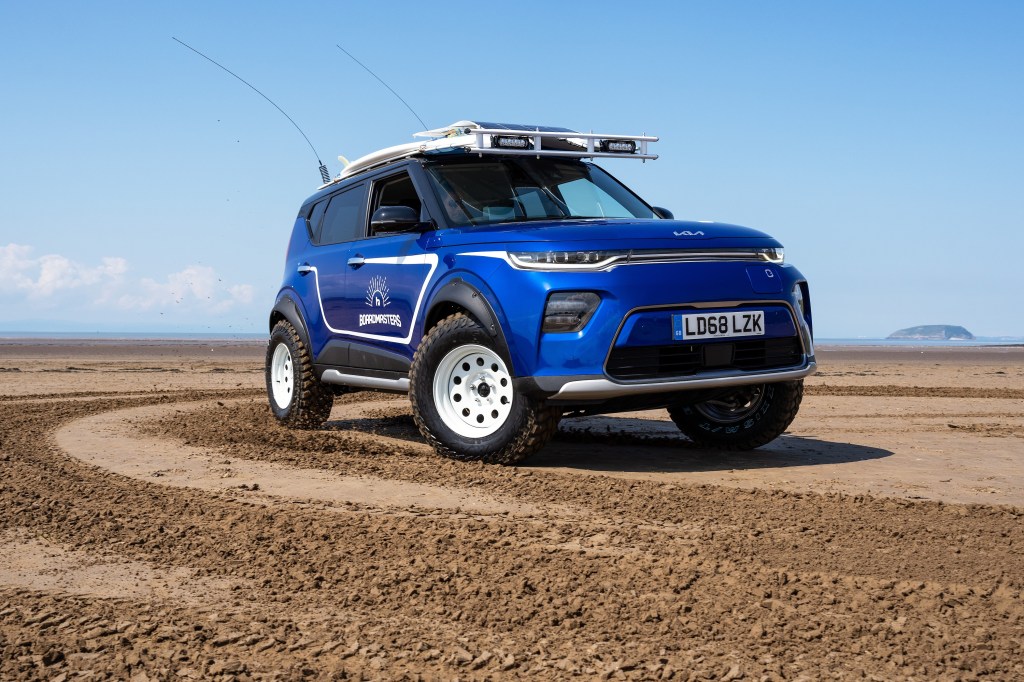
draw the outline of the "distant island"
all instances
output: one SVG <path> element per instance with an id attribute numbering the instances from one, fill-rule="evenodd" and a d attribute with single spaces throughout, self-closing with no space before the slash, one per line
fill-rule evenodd
<path id="1" fill-rule="evenodd" d="M 974 335 L 962 326 L 948 325 L 923 325 L 899 330 L 889 335 L 888 339 L 944 340 L 971 340 L 975 339 Z"/>

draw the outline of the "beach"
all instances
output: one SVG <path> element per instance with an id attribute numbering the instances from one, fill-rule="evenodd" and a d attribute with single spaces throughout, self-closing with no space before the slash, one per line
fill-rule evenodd
<path id="1" fill-rule="evenodd" d="M 817 347 L 819 372 L 806 380 L 802 409 L 784 437 L 753 452 L 730 453 L 698 449 L 681 436 L 663 410 L 563 420 L 554 442 L 517 468 L 459 463 L 438 458 L 419 437 L 406 397 L 362 391 L 337 398 L 329 423 L 319 431 L 288 431 L 275 424 L 266 405 L 262 340 L 0 340 L 0 679 L 113 678 L 124 679 L 723 679 L 1006 679 L 1024 677 L 1024 523 L 1024 347 Z"/>

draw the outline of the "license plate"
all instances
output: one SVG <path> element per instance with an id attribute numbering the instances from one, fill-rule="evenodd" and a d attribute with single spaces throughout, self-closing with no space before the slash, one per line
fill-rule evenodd
<path id="1" fill-rule="evenodd" d="M 745 311 L 737 312 L 700 313 L 694 314 L 672 314 L 673 332 L 673 339 L 678 341 L 716 338 L 754 336 L 764 335 L 764 311 Z"/>

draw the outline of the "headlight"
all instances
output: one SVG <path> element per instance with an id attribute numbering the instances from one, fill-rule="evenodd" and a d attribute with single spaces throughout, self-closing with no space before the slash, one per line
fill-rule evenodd
<path id="1" fill-rule="evenodd" d="M 659 263 L 713 261 L 734 261 L 741 260 L 780 264 L 784 263 L 784 250 L 780 247 L 759 248 L 725 247 L 709 249 L 667 249 L 600 250 L 578 251 L 530 251 L 508 252 L 508 256 L 513 267 L 525 270 L 560 271 L 603 271 L 622 264 Z"/>
<path id="2" fill-rule="evenodd" d="M 620 260 L 625 260 L 629 254 L 629 250 L 603 250 L 601 251 L 558 251 L 536 252 L 510 252 L 509 256 L 515 265 L 524 269 L 547 269 L 553 266 L 559 269 L 581 269 L 592 270 L 602 268 Z"/>
<path id="3" fill-rule="evenodd" d="M 551 294 L 546 303 L 542 328 L 542 332 L 551 333 L 575 332 L 583 329 L 596 310 L 600 302 L 600 298 L 597 294 L 590 292 L 557 292 Z"/>

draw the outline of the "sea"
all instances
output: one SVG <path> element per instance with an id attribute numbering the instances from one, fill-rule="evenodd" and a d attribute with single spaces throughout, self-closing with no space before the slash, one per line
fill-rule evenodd
<path id="1" fill-rule="evenodd" d="M 814 340 L 816 346 L 856 346 L 865 347 L 870 346 L 893 347 L 967 347 L 990 346 L 1019 346 L 1024 345 L 1024 337 L 979 337 L 969 340 L 936 340 L 914 339 L 882 339 L 861 337 L 855 338 L 816 338 Z"/>
<path id="2" fill-rule="evenodd" d="M 131 341 L 231 341 L 248 342 L 267 340 L 267 334 L 259 333 L 221 333 L 137 332 L 66 332 L 0 331 L 0 340 L 97 340 L 114 341 L 118 340 Z M 970 340 L 935 340 L 870 338 L 866 337 L 848 338 L 815 338 L 815 344 L 820 346 L 943 347 L 1014 346 L 1024 345 L 1024 337 L 1008 337 L 980 337 Z"/>
<path id="3" fill-rule="evenodd" d="M 252 341 L 267 340 L 268 334 L 261 333 L 220 333 L 214 332 L 204 333 L 164 332 L 61 332 L 46 331 L 42 332 L 24 331 L 0 331 L 0 340 L 58 340 L 149 341 Z"/>

